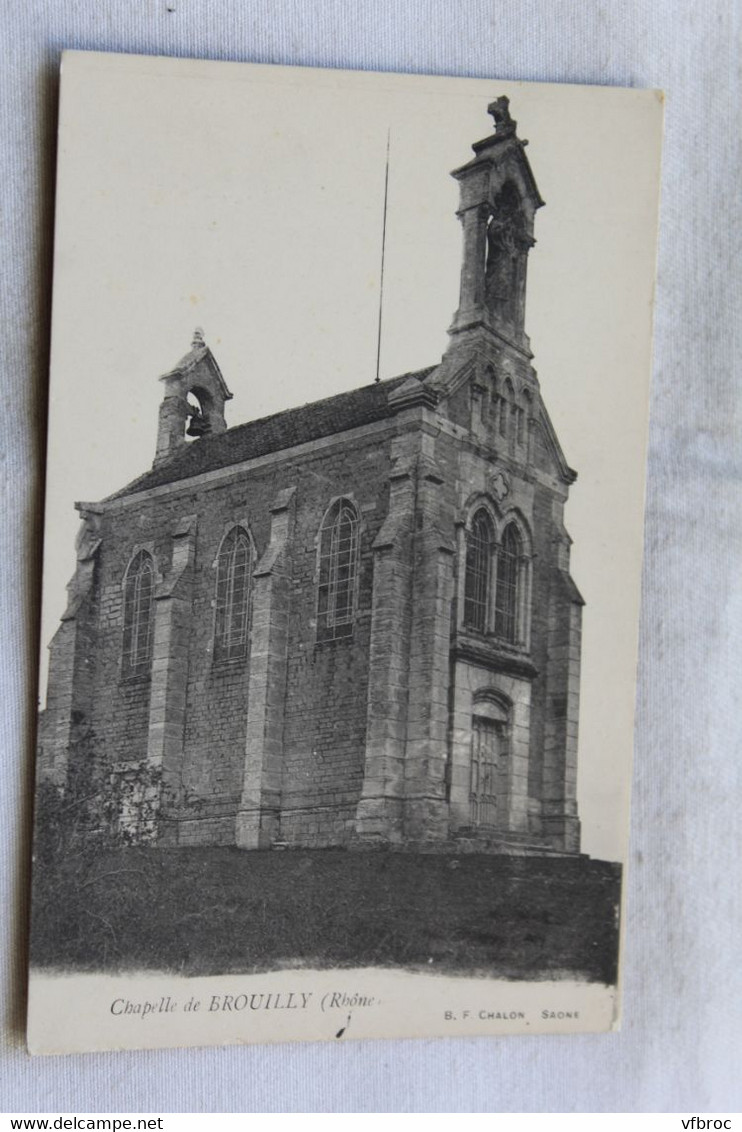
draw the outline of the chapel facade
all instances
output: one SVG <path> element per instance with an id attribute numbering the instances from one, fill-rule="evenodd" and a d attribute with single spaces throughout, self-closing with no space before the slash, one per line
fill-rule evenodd
<path id="1" fill-rule="evenodd" d="M 582 599 L 569 573 L 570 540 L 562 515 L 574 474 L 566 462 L 543 401 L 525 328 L 526 267 L 541 197 L 505 97 L 490 104 L 495 132 L 473 146 L 474 158 L 453 173 L 459 184 L 463 250 L 459 306 L 450 329 L 450 345 L 438 365 L 227 429 L 224 409 L 231 395 L 200 330 L 183 360 L 164 377 L 154 467 L 108 500 L 77 504 L 82 523 L 67 608 L 51 647 L 48 698 L 40 730 L 40 777 L 65 791 L 80 782 L 101 802 L 93 817 L 130 841 L 168 845 L 457 847 L 515 852 L 578 853 L 580 836 L 576 802 L 577 744 Z"/>

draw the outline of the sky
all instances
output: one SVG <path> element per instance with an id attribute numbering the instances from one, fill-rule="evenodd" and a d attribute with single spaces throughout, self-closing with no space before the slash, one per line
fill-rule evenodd
<path id="1" fill-rule="evenodd" d="M 148 469 L 154 457 L 161 376 L 188 350 L 195 326 L 202 327 L 232 393 L 226 420 L 232 425 L 368 383 L 375 377 L 386 147 L 390 155 L 380 372 L 383 378 L 439 362 L 458 298 L 461 240 L 453 170 L 471 157 L 470 143 L 492 132 L 487 103 L 506 93 L 546 206 L 536 214 L 536 245 L 530 254 L 526 321 L 542 391 L 568 462 L 579 472 L 565 513 L 573 544 L 572 573 L 587 603 L 584 614 L 578 794 L 586 853 L 621 860 L 626 844 L 640 589 L 645 456 L 661 122 L 661 104 L 654 92 L 342 72 L 77 53 L 64 57 L 59 135 L 42 638 L 42 689 L 46 679 L 46 650 L 65 605 L 65 584 L 74 572 L 75 500 L 99 500 Z"/>

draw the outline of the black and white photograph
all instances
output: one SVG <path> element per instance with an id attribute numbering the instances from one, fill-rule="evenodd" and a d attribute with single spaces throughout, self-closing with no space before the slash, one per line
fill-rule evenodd
<path id="1" fill-rule="evenodd" d="M 68 52 L 63 56 L 58 161 L 29 999 L 29 1047 L 33 1053 L 304 1039 L 602 1031 L 619 1026 L 623 890 L 633 738 L 662 108 L 659 91 L 404 76 Z"/>

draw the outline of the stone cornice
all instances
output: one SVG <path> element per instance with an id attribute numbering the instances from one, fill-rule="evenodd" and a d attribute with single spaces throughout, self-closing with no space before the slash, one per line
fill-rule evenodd
<path id="1" fill-rule="evenodd" d="M 494 672 L 499 672 L 531 680 L 538 676 L 538 670 L 526 654 L 511 653 L 498 646 L 495 642 L 477 641 L 467 637 L 459 636 L 454 642 L 452 651 L 455 658 L 465 660 Z"/>

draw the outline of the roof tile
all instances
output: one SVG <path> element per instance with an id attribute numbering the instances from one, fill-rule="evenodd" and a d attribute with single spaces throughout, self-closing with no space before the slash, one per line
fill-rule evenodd
<path id="1" fill-rule="evenodd" d="M 390 392 L 414 376 L 423 381 L 435 368 L 434 366 L 390 379 L 233 427 L 218 435 L 206 436 L 182 448 L 171 458 L 136 479 L 109 498 L 119 498 L 203 474 L 386 418 L 389 414 L 388 400 Z"/>

